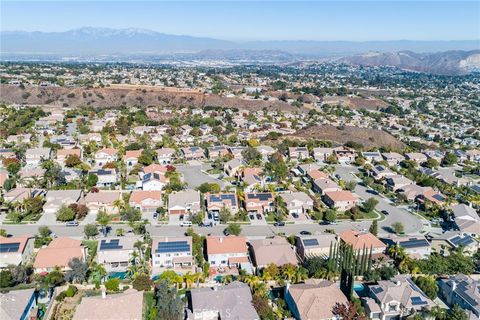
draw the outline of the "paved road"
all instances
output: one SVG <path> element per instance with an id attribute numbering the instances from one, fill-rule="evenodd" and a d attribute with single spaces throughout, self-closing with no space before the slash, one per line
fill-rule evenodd
<path id="1" fill-rule="evenodd" d="M 195 188 L 206 182 L 211 183 L 216 183 L 223 189 L 225 184 L 224 182 L 209 175 L 204 172 L 205 168 L 200 165 L 191 165 L 187 166 L 183 165 L 176 165 L 177 170 L 182 173 L 184 181 L 187 183 L 190 188 Z"/>
<path id="2" fill-rule="evenodd" d="M 379 211 L 386 210 L 389 214 L 383 221 L 379 222 L 379 227 L 383 230 L 379 230 L 379 233 L 384 232 L 390 232 L 390 226 L 395 222 L 400 222 L 404 225 L 406 234 L 418 234 L 424 227 L 429 225 L 427 221 L 402 208 L 396 206 L 388 199 L 379 195 L 376 195 L 368 192 L 369 188 L 357 184 L 354 192 L 364 200 L 366 200 L 373 197 L 379 201 L 379 202 L 376 208 Z M 340 165 L 336 167 L 335 174 L 339 175 L 344 181 L 355 181 L 359 182 L 360 180 L 352 174 L 359 172 L 357 168 L 353 166 L 342 166 Z"/>

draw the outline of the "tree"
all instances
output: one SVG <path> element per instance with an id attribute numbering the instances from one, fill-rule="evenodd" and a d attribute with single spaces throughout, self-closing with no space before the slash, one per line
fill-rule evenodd
<path id="1" fill-rule="evenodd" d="M 72 211 L 72 208 L 65 206 L 67 205 L 62 205 L 58 211 L 56 215 L 57 215 L 57 221 L 61 221 L 63 222 L 67 221 L 71 221 L 75 219 L 75 213 L 73 209 Z"/>
<path id="2" fill-rule="evenodd" d="M 91 238 L 97 236 L 99 233 L 98 229 L 96 225 L 97 224 L 92 223 L 90 224 L 85 225 L 84 229 L 84 233 L 87 238 Z"/>
<path id="3" fill-rule="evenodd" d="M 368 213 L 372 212 L 375 208 L 379 201 L 377 199 L 373 198 L 369 198 L 363 203 L 362 207 L 363 211 Z"/>
<path id="4" fill-rule="evenodd" d="M 236 223 L 232 223 L 227 227 L 227 231 L 231 234 L 235 235 L 236 236 L 240 235 L 242 229 L 240 225 Z"/>
<path id="5" fill-rule="evenodd" d="M 79 259 L 80 258 L 73 258 L 68 264 L 70 270 L 68 270 L 65 276 L 65 280 L 71 282 L 81 283 L 85 281 L 87 276 L 88 268 L 87 264 Z"/>
<path id="6" fill-rule="evenodd" d="M 352 180 L 353 181 L 350 181 L 346 182 L 345 187 L 345 189 L 350 191 L 354 191 L 355 188 L 357 184 L 357 182 Z"/>
<path id="7" fill-rule="evenodd" d="M 392 230 L 398 235 L 403 233 L 404 231 L 404 225 L 400 222 L 394 222 L 391 226 Z"/>
<path id="8" fill-rule="evenodd" d="M 438 168 L 440 164 L 437 160 L 433 158 L 429 158 L 429 160 L 428 158 L 425 164 L 426 167 L 432 169 Z"/>
<path id="9" fill-rule="evenodd" d="M 456 304 L 455 304 L 448 314 L 447 320 L 468 320 L 468 317 L 465 311 L 462 309 Z"/>
<path id="10" fill-rule="evenodd" d="M 336 164 L 338 163 L 338 159 L 336 155 L 333 153 L 331 154 L 327 157 L 326 162 L 328 164 Z"/>
<path id="11" fill-rule="evenodd" d="M 82 162 L 78 155 L 72 154 L 74 155 L 68 155 L 66 159 L 65 160 L 65 166 L 71 168 L 76 166 L 82 163 Z"/>
<path id="12" fill-rule="evenodd" d="M 374 220 L 371 225 L 369 229 L 369 232 L 376 236 L 378 235 L 378 224 L 377 220 Z"/>
<path id="13" fill-rule="evenodd" d="M 439 289 L 434 277 L 430 276 L 420 276 L 416 278 L 415 277 L 414 281 L 421 290 L 432 300 L 436 299 L 437 297 L 438 289 Z"/>
<path id="14" fill-rule="evenodd" d="M 255 294 L 252 298 L 252 304 L 260 318 L 262 319 L 266 319 L 271 320 L 275 319 L 275 315 L 271 307 L 268 302 L 268 298 Z"/>
<path id="15" fill-rule="evenodd" d="M 11 271 L 12 279 L 15 284 L 25 283 L 27 281 L 28 277 L 27 270 L 25 266 L 21 265 L 17 265 L 15 266 L 9 267 L 10 273 Z"/>
<path id="16" fill-rule="evenodd" d="M 97 215 L 97 221 L 102 227 L 103 232 L 106 233 L 107 231 L 107 227 L 110 222 L 110 216 L 104 211 L 100 211 Z"/>
<path id="17" fill-rule="evenodd" d="M 206 183 L 202 183 L 201 185 L 197 187 L 197 190 L 201 192 L 202 193 L 216 193 L 220 192 L 220 188 L 218 184 L 205 182 Z"/>
<path id="18" fill-rule="evenodd" d="M 91 188 L 95 186 L 97 186 L 96 185 L 98 181 L 98 176 L 94 174 L 88 174 L 86 181 L 86 183 L 85 183 L 87 188 Z"/>
<path id="19" fill-rule="evenodd" d="M 152 287 L 153 282 L 152 281 L 148 275 L 144 273 L 140 273 L 135 276 L 135 277 L 132 283 L 133 288 L 139 291 L 149 291 Z"/>
<path id="20" fill-rule="evenodd" d="M 226 223 L 231 220 L 232 216 L 230 210 L 229 211 L 226 207 L 222 207 L 219 213 L 219 218 L 221 222 L 222 223 Z"/>
<path id="21" fill-rule="evenodd" d="M 156 296 L 157 304 L 156 302 L 157 318 L 155 319 L 170 320 L 179 320 L 183 319 L 184 315 L 183 307 L 183 303 L 177 294 L 176 288 L 171 286 L 167 280 L 160 280 L 156 287 Z"/>
<path id="22" fill-rule="evenodd" d="M 458 161 L 458 157 L 454 154 L 450 152 L 447 152 L 444 157 L 443 160 L 443 164 L 446 166 L 451 166 L 457 163 Z"/>
<path id="23" fill-rule="evenodd" d="M 50 236 L 51 232 L 50 228 L 46 226 L 41 226 L 40 228 L 39 226 L 38 232 L 39 236 L 43 238 L 46 238 Z"/>
<path id="24" fill-rule="evenodd" d="M 360 312 L 358 312 L 357 308 L 353 302 L 351 301 L 350 301 L 346 304 L 345 304 L 337 302 L 334 306 L 332 312 L 334 315 L 341 319 L 346 320 L 365 320 L 368 318 L 364 315 L 360 314 Z"/>
<path id="25" fill-rule="evenodd" d="M 70 208 L 74 211 L 75 215 L 75 218 L 78 220 L 82 219 L 87 216 L 88 212 L 88 208 L 86 205 L 82 204 L 73 203 L 69 205 L 69 209 Z"/>
<path id="26" fill-rule="evenodd" d="M 119 287 L 120 281 L 118 278 L 112 278 L 108 280 L 104 283 L 104 285 L 107 291 L 112 291 L 114 292 L 119 291 Z"/>
<path id="27" fill-rule="evenodd" d="M 138 159 L 139 160 L 137 161 L 145 166 L 147 166 L 153 163 L 154 161 L 155 153 L 153 150 L 149 149 L 144 149 Z"/>
<path id="28" fill-rule="evenodd" d="M 324 216 L 324 220 L 330 222 L 332 222 L 336 220 L 337 218 L 337 214 L 335 210 L 331 209 L 327 209 L 325 212 Z"/>
<path id="29" fill-rule="evenodd" d="M 262 155 L 261 154 L 258 150 L 254 148 L 249 146 L 244 150 L 242 151 L 242 155 L 244 159 L 249 165 L 253 166 L 261 164 L 262 159 Z"/>
<path id="30" fill-rule="evenodd" d="M 7 237 L 8 235 L 7 231 L 5 230 L 7 229 L 0 229 L 0 237 Z"/>
<path id="31" fill-rule="evenodd" d="M 12 276 L 11 271 L 7 269 L 0 271 L 0 288 L 5 288 L 10 287 L 14 285 L 14 282 Z"/>

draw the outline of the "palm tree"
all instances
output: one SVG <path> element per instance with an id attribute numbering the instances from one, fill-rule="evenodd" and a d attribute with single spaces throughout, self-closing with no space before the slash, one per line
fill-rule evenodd
<path id="1" fill-rule="evenodd" d="M 253 290 L 254 294 L 259 296 L 262 297 L 267 298 L 268 296 L 269 291 L 267 285 L 263 282 L 259 282 L 254 286 Z"/>
<path id="2" fill-rule="evenodd" d="M 187 289 L 190 288 L 195 281 L 195 274 L 190 274 L 192 273 L 188 272 L 184 275 L 184 279 L 185 283 Z"/>
<path id="3" fill-rule="evenodd" d="M 253 289 L 260 281 L 260 280 L 258 276 L 250 275 L 246 275 L 245 278 L 244 283 L 246 283 L 253 291 Z"/>
<path id="4" fill-rule="evenodd" d="M 302 281 L 308 278 L 308 270 L 300 266 L 301 267 L 296 268 L 294 276 L 294 282 L 297 283 Z"/>

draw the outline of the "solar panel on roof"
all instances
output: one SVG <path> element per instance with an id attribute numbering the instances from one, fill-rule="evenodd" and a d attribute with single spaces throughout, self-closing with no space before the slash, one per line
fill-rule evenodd
<path id="1" fill-rule="evenodd" d="M 303 240 L 304 246 L 314 246 L 319 245 L 318 240 L 316 239 L 305 239 Z"/>
<path id="2" fill-rule="evenodd" d="M 0 253 L 7 253 L 14 252 L 18 252 L 20 244 L 21 243 L 7 243 L 3 244 L 0 244 Z"/>
<path id="3" fill-rule="evenodd" d="M 159 242 L 156 250 L 154 251 L 157 253 L 162 253 L 181 252 L 189 252 L 190 250 L 190 246 L 188 242 L 186 241 L 173 241 L 169 242 Z"/>
<path id="4" fill-rule="evenodd" d="M 383 292 L 383 289 L 380 287 L 371 287 L 370 290 L 376 294 Z"/>
<path id="5" fill-rule="evenodd" d="M 123 246 L 119 244 L 119 239 L 112 239 L 110 240 L 101 240 L 100 246 L 100 250 L 110 250 L 123 249 Z"/>
<path id="6" fill-rule="evenodd" d="M 456 236 L 449 240 L 456 246 L 467 246 L 471 244 L 475 241 L 471 236 L 467 235 L 462 238 L 461 236 Z"/>
<path id="7" fill-rule="evenodd" d="M 445 201 L 445 198 L 442 196 L 438 194 L 434 194 L 436 195 L 433 195 L 433 198 L 440 201 Z"/>
<path id="8" fill-rule="evenodd" d="M 412 305 L 423 305 L 427 304 L 427 302 L 423 300 L 419 297 L 411 297 Z"/>
<path id="9" fill-rule="evenodd" d="M 400 246 L 404 247 L 405 248 L 411 248 L 420 247 L 429 246 L 429 242 L 424 239 L 409 239 L 411 240 L 403 241 L 399 242 Z"/>

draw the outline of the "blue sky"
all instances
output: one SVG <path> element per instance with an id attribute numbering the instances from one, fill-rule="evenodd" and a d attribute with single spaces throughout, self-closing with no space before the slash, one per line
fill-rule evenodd
<path id="1" fill-rule="evenodd" d="M 356 41 L 379 40 L 449 40 L 480 39 L 480 1 L 380 1 L 276 1 L 220 1 L 212 2 L 198 1 L 178 1 L 174 2 L 162 1 L 80 1 L 9 1 L 1 0 L 1 30 L 53 31 L 63 31 L 84 26 L 119 28 L 144 28 L 166 33 L 209 37 L 232 40 L 351 40 Z"/>

